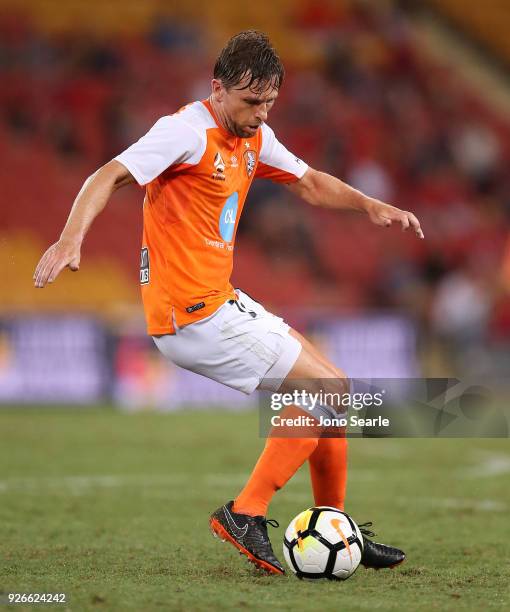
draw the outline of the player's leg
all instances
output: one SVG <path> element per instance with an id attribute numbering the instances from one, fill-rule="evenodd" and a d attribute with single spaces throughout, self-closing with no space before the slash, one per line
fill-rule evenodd
<path id="1" fill-rule="evenodd" d="M 317 505 L 343 506 L 346 481 L 347 459 L 345 439 L 320 438 L 320 428 L 315 428 L 310 439 L 314 442 L 306 445 L 300 444 L 302 438 L 268 438 L 266 445 L 248 482 L 234 502 L 232 509 L 239 512 L 241 516 L 249 516 L 256 510 L 264 513 L 274 493 L 286 483 L 306 460 L 310 461 L 315 500 Z M 350 390 L 349 382 L 344 372 L 335 366 L 295 330 L 289 332 L 301 342 L 302 350 L 297 360 L 280 387 L 282 393 L 293 391 L 297 387 L 311 393 L 321 391 L 344 394 Z M 373 542 L 367 537 L 375 535 L 366 529 L 361 528 L 364 538 L 364 549 L 361 562 L 364 566 L 378 569 L 396 566 L 406 558 L 404 552 L 393 547 Z M 286 462 L 285 457 L 292 458 Z"/>
<path id="2" fill-rule="evenodd" d="M 282 320 L 267 312 L 263 307 L 241 292 L 238 292 L 239 302 L 231 301 L 225 303 L 214 315 L 183 328 L 176 328 L 176 334 L 153 338 L 161 352 L 178 365 L 248 393 L 267 381 L 267 389 L 294 388 L 300 380 L 307 379 L 306 391 L 316 391 L 324 384 L 338 392 L 347 391 L 346 377 L 300 335 L 292 331 Z M 267 522 L 264 516 L 269 502 L 273 495 L 318 448 L 320 435 L 318 431 L 309 431 L 307 437 L 286 439 L 269 438 L 265 448 L 248 483 L 236 500 L 239 506 L 234 508 L 232 502 L 226 504 L 211 515 L 211 525 L 217 534 L 229 540 L 259 566 L 275 573 L 283 573 L 283 568 L 274 555 L 267 533 Z M 335 485 L 332 476 L 325 479 L 321 490 L 326 491 L 327 483 L 338 491 L 341 485 Z M 328 461 L 322 460 L 317 471 L 322 476 Z M 244 512 L 236 512 L 240 507 Z"/>
<path id="3" fill-rule="evenodd" d="M 347 475 L 347 443 L 344 432 L 338 432 L 338 438 L 321 438 L 317 447 L 309 459 L 315 501 L 316 505 L 327 505 L 343 509 Z M 291 330 L 292 335 L 297 338 L 306 349 L 305 360 L 298 361 L 286 380 L 284 386 L 292 387 L 292 379 L 306 380 L 314 370 L 314 363 L 322 362 L 325 369 L 337 377 L 336 383 L 326 380 L 319 381 L 319 386 L 329 388 L 332 392 L 335 387 L 340 387 L 344 392 L 349 390 L 349 385 L 345 373 L 332 364 L 309 342 L 295 330 Z M 395 567 L 405 560 L 405 553 L 399 549 L 387 545 L 374 542 L 367 537 L 376 535 L 367 529 L 372 523 L 368 523 L 360 526 L 364 542 L 364 547 L 361 563 L 366 567 L 378 569 Z"/>
<path id="4" fill-rule="evenodd" d="M 323 428 L 311 426 L 306 433 L 307 437 L 274 437 L 269 435 L 264 448 L 246 485 L 235 500 L 224 505 L 213 513 L 210 523 L 213 532 L 223 538 L 228 540 L 257 565 L 273 573 L 283 573 L 283 567 L 274 555 L 267 532 L 267 523 L 265 517 L 268 505 L 274 495 L 317 450 Z M 298 357 L 282 385 L 282 389 L 293 387 L 296 379 L 327 379 L 335 380 L 339 372 L 323 359 L 309 343 L 299 342 L 302 346 Z M 290 406 L 284 416 L 292 418 L 303 414 L 302 410 L 297 407 Z M 287 378 L 289 382 L 286 387 Z"/>
<path id="5" fill-rule="evenodd" d="M 343 510 L 347 485 L 348 445 L 344 430 L 338 430 L 335 437 L 319 437 L 317 447 L 308 459 L 315 505 L 320 506 L 332 506 Z M 313 360 L 323 363 L 329 376 L 342 381 L 342 390 L 348 390 L 348 384 L 347 377 L 344 371 L 334 365 L 323 355 L 305 338 L 295 330 L 290 330 L 291 334 L 298 339 L 302 346 L 306 347 L 307 355 L 312 356 Z M 307 379 L 313 364 L 302 360 L 289 374 L 287 384 L 294 378 Z"/>
<path id="6" fill-rule="evenodd" d="M 339 432 L 339 438 L 321 438 L 317 447 L 309 459 L 315 501 L 316 505 L 329 505 L 343 509 L 347 474 L 347 442 L 344 436 L 345 432 Z M 307 380 L 316 369 L 315 363 L 321 362 L 326 370 L 331 372 L 331 376 L 336 377 L 336 381 L 320 380 L 319 387 L 325 387 L 329 391 L 334 391 L 337 386 L 344 392 L 349 391 L 350 387 L 344 372 L 329 362 L 326 357 L 321 355 L 316 348 L 295 330 L 291 330 L 292 335 L 297 338 L 305 349 L 304 360 L 298 360 L 284 383 L 284 387 L 292 388 L 292 379 Z M 394 567 L 405 560 L 405 553 L 399 549 L 371 541 L 368 536 L 376 535 L 367 529 L 372 523 L 360 526 L 363 535 L 364 547 L 361 563 L 366 567 L 378 569 Z M 315 383 L 311 382 L 309 386 L 313 387 Z M 324 374 L 323 379 L 329 378 Z"/>
<path id="7" fill-rule="evenodd" d="M 270 501 L 277 490 L 283 487 L 305 461 L 310 460 L 313 465 L 312 474 L 316 490 L 324 493 L 324 498 L 315 499 L 315 504 L 332 505 L 323 503 L 332 499 L 331 494 L 326 495 L 327 490 L 337 489 L 336 500 L 343 495 L 346 478 L 346 463 L 338 460 L 346 457 L 341 452 L 338 442 L 320 438 L 321 428 L 317 427 L 307 433 L 308 437 L 300 438 L 293 437 L 285 438 L 269 436 L 263 451 L 246 485 L 235 500 L 233 510 L 248 515 L 265 515 Z M 290 333 L 300 342 L 302 349 L 294 365 L 280 387 L 280 392 L 291 392 L 297 383 L 310 392 L 318 390 L 318 386 L 325 382 L 329 383 L 329 390 L 344 393 L 348 387 L 348 382 L 344 373 L 333 365 L 297 332 L 291 329 Z M 338 454 L 330 464 L 328 460 L 337 450 Z M 301 410 L 294 408 L 297 414 L 302 414 Z M 319 452 L 319 446 L 324 448 Z"/>
<path id="8" fill-rule="evenodd" d="M 348 446 L 346 436 L 340 433 L 339 437 L 329 437 L 321 438 L 316 448 L 309 458 L 309 467 L 315 506 L 331 506 L 343 510 L 345 499 L 347 480 L 347 456 Z"/>
<path id="9" fill-rule="evenodd" d="M 276 491 L 281 488 L 314 451 L 317 446 L 319 430 L 315 436 L 302 438 L 280 438 L 268 436 L 264 449 L 258 460 L 246 485 L 235 501 L 231 501 L 216 510 L 211 517 L 210 524 L 213 533 L 233 544 L 255 564 L 271 573 L 280 574 L 284 573 L 283 567 L 273 551 L 267 531 L 267 523 L 278 527 L 278 523 L 266 520 L 267 506 Z M 285 412 L 285 417 L 292 418 L 302 415 L 302 410 L 290 405 Z"/>

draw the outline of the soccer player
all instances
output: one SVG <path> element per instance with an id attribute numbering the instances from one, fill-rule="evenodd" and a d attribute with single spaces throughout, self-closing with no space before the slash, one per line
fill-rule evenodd
<path id="1" fill-rule="evenodd" d="M 334 177 L 311 168 L 281 145 L 266 121 L 285 77 L 282 63 L 265 34 L 246 30 L 230 39 L 216 61 L 211 95 L 158 120 L 146 135 L 87 179 L 76 198 L 59 240 L 44 253 L 33 274 L 36 288 L 53 282 L 65 266 L 76 272 L 80 263 L 80 247 L 90 226 L 117 188 L 135 182 L 146 187 L 140 278 L 147 328 L 158 348 L 171 362 L 246 393 L 259 389 L 286 391 L 293 389 L 296 381 L 308 381 L 306 390 L 314 391 L 321 380 L 340 393 L 349 389 L 346 375 L 280 318 L 266 311 L 263 306 L 230 284 L 236 229 L 250 185 L 255 178 L 267 178 L 280 183 L 312 205 L 360 211 L 375 225 L 388 227 L 394 222 L 424 238 L 418 219 L 414 215 L 362 194 Z M 251 476 L 237 497 L 214 512 L 209 520 L 212 530 L 223 539 L 227 539 L 259 567 L 276 574 L 285 573 L 268 540 L 266 512 L 271 498 L 308 459 L 315 503 L 343 509 L 347 467 L 347 446 L 345 437 L 321 437 L 319 429 L 304 437 L 269 437 Z M 366 567 L 392 567 L 405 559 L 403 551 L 367 539 L 374 534 L 365 529 L 362 562 Z M 302 406 L 291 407 L 295 414 L 310 413 Z"/>

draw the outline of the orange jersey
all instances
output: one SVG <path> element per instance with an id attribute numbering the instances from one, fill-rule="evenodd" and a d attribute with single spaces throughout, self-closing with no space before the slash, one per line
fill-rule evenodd
<path id="1" fill-rule="evenodd" d="M 278 142 L 272 130 L 264 123 L 252 138 L 237 137 L 218 125 L 209 101 L 191 103 L 175 114 L 161 118 L 144 137 L 115 158 L 127 168 L 139 184 L 146 186 L 143 215 L 144 221 L 140 276 L 148 333 L 152 335 L 174 333 L 174 319 L 179 327 L 209 316 L 228 299 L 235 299 L 235 294 L 229 279 L 232 273 L 234 245 L 238 223 L 251 182 L 257 177 L 266 178 L 279 182 L 290 183 L 302 177 L 308 166 L 293 155 Z"/>

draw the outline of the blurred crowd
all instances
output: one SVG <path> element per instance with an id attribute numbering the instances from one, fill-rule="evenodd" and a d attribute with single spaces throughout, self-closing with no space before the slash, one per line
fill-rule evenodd
<path id="1" fill-rule="evenodd" d="M 415 42 L 407 16 L 395 8 L 382 10 L 355 3 L 338 8 L 335 3 L 299 3 L 288 26 L 323 51 L 313 67 L 297 67 L 292 56 L 284 57 L 288 75 L 269 121 L 282 143 L 312 166 L 331 173 L 372 196 L 413 212 L 420 218 L 426 239 L 420 242 L 412 235 L 371 226 L 361 215 L 312 208 L 296 201 L 280 187 L 259 180 L 248 198 L 236 248 L 235 282 L 275 309 L 308 308 L 347 312 L 365 309 L 398 309 L 413 317 L 425 333 L 428 355 L 445 355 L 452 369 L 479 373 L 494 366 L 494 354 L 504 354 L 510 340 L 510 303 L 499 273 L 510 223 L 509 124 L 489 110 L 481 92 L 475 96 L 454 70 L 435 64 Z M 0 178 L 16 191 L 17 205 L 0 212 L 0 222 L 20 226 L 34 223 L 27 211 L 35 211 L 50 200 L 41 229 L 46 239 L 64 219 L 70 203 L 59 189 L 59 176 L 80 180 L 141 136 L 160 116 L 171 113 L 186 102 L 207 97 L 214 58 L 205 52 L 201 27 L 158 17 L 149 32 L 107 40 L 78 32 L 49 38 L 33 28 L 28 18 L 6 14 L 0 18 L 0 137 L 4 168 Z M 122 235 L 110 253 L 104 235 L 92 238 L 92 245 L 131 266 L 136 260 L 140 233 L 137 225 L 129 239 Z M 128 221 L 139 224 L 140 193 L 130 189 Z M 43 174 L 34 179 L 39 199 L 27 188 L 19 191 L 33 168 Z M 9 153 L 14 153 L 15 163 L 9 169 Z"/>

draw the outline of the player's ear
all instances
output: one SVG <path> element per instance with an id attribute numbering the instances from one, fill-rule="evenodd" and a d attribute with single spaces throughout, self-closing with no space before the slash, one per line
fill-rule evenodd
<path id="1" fill-rule="evenodd" d="M 220 80 L 218 79 L 213 78 L 211 82 L 211 86 L 212 92 L 218 102 L 222 102 L 223 96 L 224 89 Z"/>

